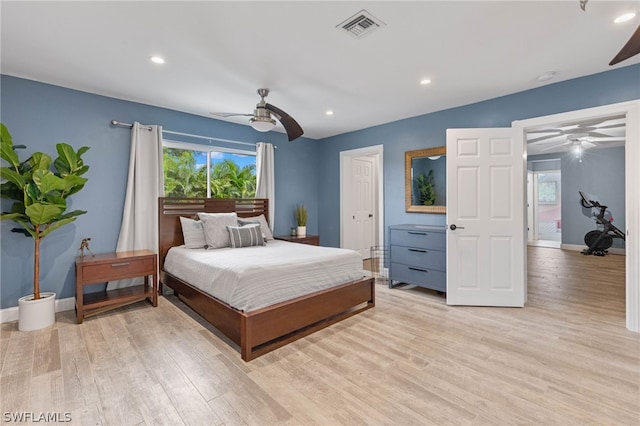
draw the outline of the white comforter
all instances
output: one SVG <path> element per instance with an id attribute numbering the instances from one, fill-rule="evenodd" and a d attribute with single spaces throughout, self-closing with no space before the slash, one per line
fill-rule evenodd
<path id="1" fill-rule="evenodd" d="M 164 270 L 237 309 L 248 312 L 364 277 L 362 259 L 359 253 L 351 250 L 294 243 L 277 240 L 271 240 L 265 246 L 238 248 L 226 248 L 210 250 L 200 249 L 187 249 L 183 246 L 170 248 L 164 264 Z"/>

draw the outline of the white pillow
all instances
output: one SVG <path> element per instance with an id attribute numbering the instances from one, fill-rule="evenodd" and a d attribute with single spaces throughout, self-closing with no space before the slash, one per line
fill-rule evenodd
<path id="1" fill-rule="evenodd" d="M 235 213 L 198 213 L 198 217 L 204 222 L 204 229 L 205 241 L 209 249 L 214 249 L 219 248 L 230 247 L 229 233 L 226 227 L 229 226 L 237 226 L 237 214 Z"/>
<path id="2" fill-rule="evenodd" d="M 230 238 L 231 247 L 234 248 L 250 247 L 255 246 L 264 246 L 265 242 L 260 228 L 260 224 L 255 223 L 243 226 L 227 226 Z"/>
<path id="3" fill-rule="evenodd" d="M 185 247 L 189 249 L 193 249 L 206 248 L 206 244 L 204 230 L 202 221 L 196 220 L 181 216 L 180 219 Z"/>
<path id="4" fill-rule="evenodd" d="M 274 240 L 274 238 L 264 215 L 264 214 L 260 215 L 260 216 L 240 218 L 238 220 L 239 225 L 244 225 L 252 223 L 259 223 L 261 228 L 262 233 L 266 241 Z"/>

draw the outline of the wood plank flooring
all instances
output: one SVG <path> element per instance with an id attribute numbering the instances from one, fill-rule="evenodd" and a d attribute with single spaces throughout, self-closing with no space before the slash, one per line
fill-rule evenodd
<path id="1" fill-rule="evenodd" d="M 355 425 L 636 425 L 640 423 L 640 335 L 625 330 L 624 256 L 588 257 L 576 252 L 537 247 L 529 247 L 529 299 L 525 308 L 447 307 L 444 297 L 434 292 L 408 286 L 392 290 L 377 284 L 377 307 L 245 364 L 236 348 L 174 297 L 161 298 L 158 309 L 142 302 L 91 318 L 76 326 L 73 311 L 59 313 L 55 327 L 33 332 L 18 332 L 16 323 L 2 324 L 0 335 L 0 398 L 3 424 L 8 421 L 4 413 L 70 413 L 71 424 L 140 425 Z"/>

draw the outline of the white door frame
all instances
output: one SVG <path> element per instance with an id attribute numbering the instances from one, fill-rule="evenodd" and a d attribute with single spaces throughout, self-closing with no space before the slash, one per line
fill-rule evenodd
<path id="1" fill-rule="evenodd" d="M 546 170 L 544 171 L 528 171 L 532 176 L 532 196 L 530 202 L 533 203 L 532 210 L 533 237 L 532 240 L 536 241 L 540 239 L 539 236 L 539 209 L 538 191 L 539 187 L 538 176 L 539 174 L 552 173 L 558 173 L 561 177 L 561 170 Z M 526 189 L 529 193 L 529 184 Z M 527 200 L 529 200 L 529 194 L 527 194 Z"/>
<path id="2" fill-rule="evenodd" d="M 343 151 L 340 152 L 340 247 L 344 247 L 344 236 L 346 220 L 345 216 L 347 213 L 344 206 L 346 205 L 346 191 L 344 187 L 345 183 L 345 169 L 348 159 L 365 156 L 375 156 L 377 162 L 376 166 L 377 170 L 377 191 L 375 207 L 375 211 L 377 227 L 376 232 L 378 241 L 377 245 L 384 245 L 384 187 L 383 164 L 383 157 L 384 145 L 373 146 Z"/>
<path id="3" fill-rule="evenodd" d="M 537 220 L 536 221 L 537 211 L 536 213 L 537 204 L 535 201 L 533 196 L 536 192 L 537 184 L 534 179 L 534 172 L 527 170 L 527 176 L 526 180 L 527 184 L 527 198 L 526 196 L 527 204 L 527 237 L 528 241 L 534 241 L 538 239 Z"/>
<path id="4" fill-rule="evenodd" d="M 515 137 L 521 139 L 524 148 L 523 157 L 527 158 L 525 133 L 528 129 L 539 126 L 553 126 L 565 122 L 623 114 L 626 116 L 625 170 L 625 191 L 626 263 L 626 327 L 631 331 L 640 332 L 640 266 L 636 260 L 640 258 L 640 171 L 637 166 L 640 162 L 640 100 L 625 102 L 590 108 L 513 122 L 512 126 L 515 131 Z M 522 177 L 526 180 L 526 176 Z"/>

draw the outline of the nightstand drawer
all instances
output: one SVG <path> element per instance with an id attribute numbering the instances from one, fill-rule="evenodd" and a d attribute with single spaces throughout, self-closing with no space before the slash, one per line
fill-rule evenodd
<path id="1" fill-rule="evenodd" d="M 154 267 L 155 263 L 152 257 L 144 259 L 125 259 L 104 263 L 84 266 L 82 271 L 84 283 L 95 282 L 102 282 L 106 279 L 111 280 L 116 280 L 126 278 L 155 274 Z"/>

